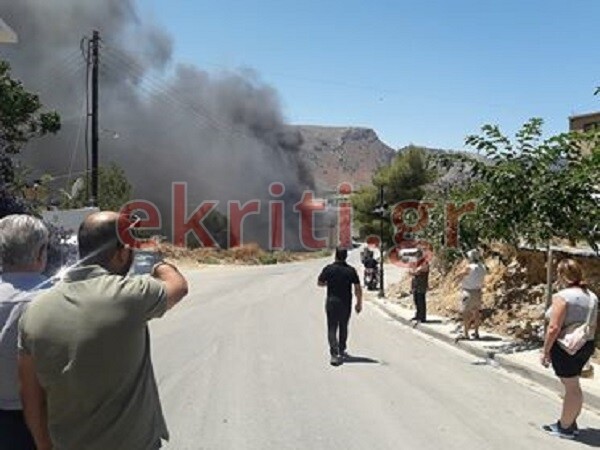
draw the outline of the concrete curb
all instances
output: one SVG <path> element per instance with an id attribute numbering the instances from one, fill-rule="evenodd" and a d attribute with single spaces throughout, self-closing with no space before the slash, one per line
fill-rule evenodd
<path id="1" fill-rule="evenodd" d="M 380 299 L 374 296 L 367 299 L 387 315 L 402 324 L 434 338 L 457 347 L 466 352 L 480 358 L 490 359 L 496 362 L 499 366 L 511 373 L 516 374 L 527 380 L 540 385 L 560 395 L 563 393 L 562 385 L 556 376 L 550 371 L 546 374 L 530 369 L 528 366 L 517 361 L 511 360 L 509 356 L 495 352 L 482 349 L 474 346 L 465 341 L 460 341 L 456 342 L 454 338 L 444 333 L 427 326 L 418 326 L 414 327 L 412 322 L 399 315 L 391 309 Z M 586 391 L 584 386 L 584 407 L 590 408 L 600 412 L 600 395 Z"/>

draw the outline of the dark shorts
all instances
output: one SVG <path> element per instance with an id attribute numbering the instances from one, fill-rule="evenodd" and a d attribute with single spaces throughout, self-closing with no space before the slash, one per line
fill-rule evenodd
<path id="1" fill-rule="evenodd" d="M 586 363 L 590 358 L 595 350 L 594 341 L 589 341 L 574 355 L 570 355 L 560 347 L 558 343 L 554 344 L 551 350 L 551 360 L 554 371 L 557 376 L 561 378 L 570 378 L 580 376 L 583 368 Z"/>

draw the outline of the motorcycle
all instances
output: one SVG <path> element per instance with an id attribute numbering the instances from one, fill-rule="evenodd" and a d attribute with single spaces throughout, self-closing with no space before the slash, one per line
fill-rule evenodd
<path id="1" fill-rule="evenodd" d="M 379 284 L 379 274 L 376 268 L 365 268 L 364 275 L 364 282 L 367 289 L 371 291 L 376 290 Z"/>

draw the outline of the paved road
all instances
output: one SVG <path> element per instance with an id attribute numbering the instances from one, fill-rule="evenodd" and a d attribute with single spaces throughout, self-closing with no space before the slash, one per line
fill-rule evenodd
<path id="1" fill-rule="evenodd" d="M 322 290 L 316 287 L 315 279 L 324 261 L 311 262 L 260 268 L 210 269 L 191 273 L 192 293 L 189 299 L 162 319 L 152 324 L 153 354 L 163 405 L 171 433 L 171 440 L 167 448 L 173 450 L 297 450 L 497 449 L 580 448 L 600 446 L 600 431 L 589 430 L 582 435 L 583 443 L 567 442 L 545 435 L 538 425 L 557 418 L 560 405 L 557 397 L 543 390 L 527 385 L 513 377 L 451 347 L 429 339 L 388 319 L 371 306 L 352 320 L 349 351 L 361 360 L 335 368 L 328 364 Z M 581 427 L 600 428 L 600 418 L 587 412 L 581 419 Z"/>

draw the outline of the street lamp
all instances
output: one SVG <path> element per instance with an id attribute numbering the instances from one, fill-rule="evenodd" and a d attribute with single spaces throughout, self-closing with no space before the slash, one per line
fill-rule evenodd
<path id="1" fill-rule="evenodd" d="M 380 219 L 380 237 L 379 241 L 380 249 L 380 272 L 379 276 L 380 284 L 380 289 L 378 295 L 379 298 L 385 298 L 384 281 L 384 249 L 383 245 L 384 241 L 384 220 L 388 214 L 388 204 L 384 200 L 384 188 L 382 184 L 380 187 L 380 197 L 378 205 L 373 209 L 373 214 Z"/>

